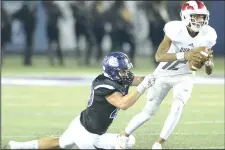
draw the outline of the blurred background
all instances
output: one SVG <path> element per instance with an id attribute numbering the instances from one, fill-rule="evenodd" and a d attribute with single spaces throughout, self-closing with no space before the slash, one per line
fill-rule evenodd
<path id="1" fill-rule="evenodd" d="M 184 1 L 60 1 L 3 1 L 1 3 L 1 82 L 1 130 L 1 148 L 7 148 L 8 140 L 24 141 L 49 136 L 60 136 L 74 117 L 78 115 L 87 105 L 90 93 L 90 86 L 94 78 L 102 72 L 102 59 L 107 52 L 114 51 L 124 51 L 130 58 L 134 65 L 133 71 L 135 75 L 145 75 L 151 73 L 157 65 L 154 55 L 164 35 L 163 28 L 166 23 L 171 20 L 180 20 L 180 9 Z M 209 76 L 204 73 L 204 69 L 198 70 L 192 96 L 185 108 L 182 119 L 164 147 L 181 149 L 190 148 L 196 149 L 203 148 L 224 149 L 224 35 L 225 1 L 204 1 L 210 13 L 210 19 L 209 23 L 217 32 L 218 37 L 217 43 L 214 47 L 214 62 L 215 66 L 213 74 Z M 162 103 L 158 112 L 151 122 L 147 123 L 134 134 L 137 140 L 135 148 L 148 149 L 158 136 L 162 126 L 169 112 L 172 98 L 172 90 Z M 138 103 L 127 111 L 121 111 L 108 132 L 118 133 L 122 131 L 132 117 L 144 107 L 147 94 L 143 94 Z M 134 90 L 133 86 L 130 90 Z"/>
<path id="2" fill-rule="evenodd" d="M 59 67 L 63 68 L 76 66 L 89 67 L 95 68 L 101 65 L 102 59 L 105 54 L 111 51 L 122 51 L 126 53 L 137 67 L 141 68 L 145 67 L 154 69 L 158 63 L 155 62 L 154 55 L 164 35 L 163 28 L 166 23 L 171 20 L 180 20 L 180 8 L 184 1 L 105 1 L 1 1 L 1 48 L 3 68 L 8 69 L 19 65 L 20 67 L 25 66 L 35 67 L 40 66 Z M 216 46 L 214 48 L 214 56 L 224 56 L 224 14 L 224 1 L 206 1 L 205 3 L 210 12 L 210 20 L 209 24 L 217 30 L 218 38 Z"/>

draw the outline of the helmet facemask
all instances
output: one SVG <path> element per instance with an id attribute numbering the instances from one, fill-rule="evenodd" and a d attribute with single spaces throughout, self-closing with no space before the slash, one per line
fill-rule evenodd
<path id="1" fill-rule="evenodd" d="M 189 23 L 188 27 L 195 32 L 199 32 L 204 25 L 208 25 L 209 18 L 208 15 L 204 14 L 191 14 L 190 16 Z"/>
<path id="2" fill-rule="evenodd" d="M 133 81 L 134 76 L 130 69 L 134 67 L 133 66 L 132 63 L 128 63 L 128 65 L 127 69 L 121 70 L 118 71 L 118 72 L 120 79 L 119 81 L 124 85 L 130 85 Z"/>

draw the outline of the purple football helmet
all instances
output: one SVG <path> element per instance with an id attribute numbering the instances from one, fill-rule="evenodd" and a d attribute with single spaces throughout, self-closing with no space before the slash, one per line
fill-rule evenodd
<path id="1" fill-rule="evenodd" d="M 130 71 L 130 69 L 134 67 L 133 66 L 129 59 L 127 55 L 121 52 L 112 52 L 105 56 L 105 57 L 103 61 L 103 67 L 104 75 L 112 79 L 113 80 L 117 80 L 115 81 L 121 82 L 128 77 L 128 73 L 132 73 Z"/>

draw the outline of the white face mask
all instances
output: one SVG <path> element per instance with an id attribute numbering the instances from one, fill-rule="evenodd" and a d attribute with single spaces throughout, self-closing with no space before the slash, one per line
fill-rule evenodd
<path id="1" fill-rule="evenodd" d="M 191 15 L 190 22 L 190 28 L 195 32 L 199 32 L 200 30 L 203 26 L 208 24 L 208 17 L 207 15 L 197 14 L 195 15 Z"/>

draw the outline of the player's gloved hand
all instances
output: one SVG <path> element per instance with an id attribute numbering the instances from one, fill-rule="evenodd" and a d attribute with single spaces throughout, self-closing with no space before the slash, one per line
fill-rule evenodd
<path id="1" fill-rule="evenodd" d="M 144 80 L 137 86 L 137 91 L 141 94 L 143 94 L 146 88 L 148 88 L 154 85 L 155 81 L 155 77 L 151 74 L 146 76 L 145 76 Z"/>
<path id="2" fill-rule="evenodd" d="M 189 52 L 185 52 L 184 55 L 185 60 L 191 61 L 200 62 L 202 58 L 202 54 L 201 56 L 200 52 L 194 51 L 187 51 Z"/>
<path id="3" fill-rule="evenodd" d="M 212 66 L 213 64 L 212 57 L 213 59 L 213 50 L 209 49 L 209 54 L 208 52 L 209 55 L 207 59 L 207 61 L 205 61 L 205 66 Z"/>

